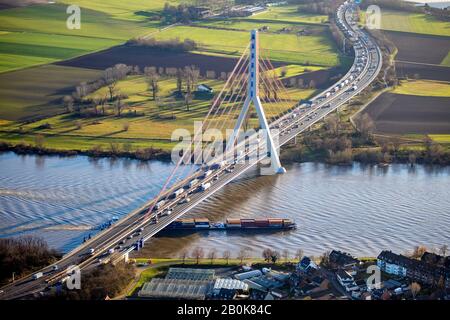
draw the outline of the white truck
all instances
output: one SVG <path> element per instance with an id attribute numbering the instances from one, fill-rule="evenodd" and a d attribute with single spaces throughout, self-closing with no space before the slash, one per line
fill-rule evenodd
<path id="1" fill-rule="evenodd" d="M 185 192 L 186 191 L 182 188 L 181 188 L 177 190 L 172 194 L 173 199 L 174 198 L 176 198 Z"/>
<path id="2" fill-rule="evenodd" d="M 202 191 L 204 191 L 210 188 L 211 187 L 211 183 L 207 182 L 209 183 L 203 183 L 200 188 L 201 188 Z"/>
<path id="3" fill-rule="evenodd" d="M 165 200 L 162 200 L 158 202 L 155 206 L 155 210 L 159 210 L 166 202 Z"/>
<path id="4" fill-rule="evenodd" d="M 211 170 L 207 170 L 206 172 L 205 170 L 204 177 L 205 178 L 212 174 L 214 172 Z"/>
<path id="5" fill-rule="evenodd" d="M 198 179 L 194 179 L 190 181 L 189 184 L 189 188 L 191 188 L 196 184 L 197 184 L 199 180 Z"/>
<path id="6" fill-rule="evenodd" d="M 37 273 L 32 276 L 33 280 L 36 280 L 42 277 L 43 276 L 43 272 L 39 272 Z"/>

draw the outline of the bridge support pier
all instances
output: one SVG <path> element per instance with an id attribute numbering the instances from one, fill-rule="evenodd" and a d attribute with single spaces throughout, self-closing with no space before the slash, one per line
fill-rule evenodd
<path id="1" fill-rule="evenodd" d="M 129 253 L 127 252 L 124 256 L 124 262 L 127 263 L 129 262 Z"/>
<path id="2" fill-rule="evenodd" d="M 261 167 L 261 174 L 266 175 L 281 174 L 287 172 L 281 164 L 279 157 L 279 145 L 275 143 L 261 102 L 259 96 L 259 45 L 258 30 L 252 30 L 251 35 L 251 43 L 249 67 L 249 77 L 247 95 L 243 108 L 240 113 L 232 134 L 230 138 L 231 144 L 229 145 L 233 146 L 239 133 L 239 131 L 249 111 L 251 103 L 255 107 L 259 122 L 261 132 L 264 132 L 265 136 L 261 137 L 266 143 L 266 147 L 267 155 L 270 160 L 270 167 Z"/>

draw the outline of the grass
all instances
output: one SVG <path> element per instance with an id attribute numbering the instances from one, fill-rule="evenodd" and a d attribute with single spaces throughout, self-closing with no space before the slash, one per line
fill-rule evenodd
<path id="1" fill-rule="evenodd" d="M 47 4 L 16 8 L 0 11 L 0 72 L 15 70 L 35 65 L 44 64 L 74 57 L 107 48 L 124 42 L 130 38 L 156 30 L 160 26 L 158 22 L 151 21 L 129 9 L 123 14 L 125 3 L 117 1 L 108 1 L 106 5 L 100 1 L 70 1 L 70 4 L 81 3 L 81 30 L 69 30 L 66 26 L 66 20 L 68 16 L 66 12 L 67 5 L 61 4 Z M 132 1 L 131 9 L 144 9 L 149 5 L 144 1 Z M 163 5 L 157 0 L 158 5 L 153 5 L 149 8 L 161 9 Z"/>
<path id="2" fill-rule="evenodd" d="M 450 134 L 431 134 L 429 135 L 428 135 L 432 140 L 438 143 L 446 144 L 450 144 Z"/>
<path id="3" fill-rule="evenodd" d="M 63 111 L 61 103 L 61 99 L 65 94 L 69 94 L 73 91 L 75 86 L 84 81 L 94 80 L 101 75 L 101 71 L 79 68 L 67 67 L 52 65 L 48 65 L 18 71 L 10 73 L 0 74 L 0 119 L 15 121 L 36 116 L 47 117 Z"/>
<path id="4" fill-rule="evenodd" d="M 167 150 L 171 150 L 175 143 L 171 141 L 172 134 L 175 130 L 184 128 L 192 132 L 194 121 L 202 121 L 211 106 L 212 96 L 208 97 L 196 95 L 190 106 L 191 110 L 187 111 L 183 99 L 178 98 L 173 94 L 176 90 L 176 80 L 172 78 L 161 79 L 159 83 L 160 89 L 158 101 L 154 101 L 148 88 L 147 82 L 143 76 L 131 76 L 117 84 L 117 90 L 129 97 L 123 101 L 128 105 L 122 116 L 117 118 L 113 104 L 107 106 L 107 112 L 104 116 L 92 118 L 81 118 L 65 114 L 50 116 L 28 124 L 13 121 L 4 123 L 1 127 L 0 140 L 17 144 L 22 142 L 34 144 L 35 135 L 40 134 L 45 137 L 45 146 L 52 149 L 85 151 L 99 145 L 108 150 L 111 143 L 123 144 L 128 143 L 135 149 L 150 146 Z M 301 99 L 305 99 L 315 94 L 315 89 L 300 90 L 296 89 L 289 89 L 288 93 L 292 103 L 277 104 L 273 103 L 265 103 L 267 117 L 273 116 Z M 222 115 L 222 111 L 218 111 L 217 116 L 210 121 L 211 128 L 218 127 L 218 121 L 225 122 L 223 129 L 232 128 L 240 109 L 236 106 L 231 116 Z M 213 88 L 216 92 L 220 90 L 224 83 L 218 80 L 202 80 L 201 83 L 205 83 Z M 106 88 L 101 88 L 90 97 L 103 96 L 107 95 Z M 250 126 L 256 125 L 257 120 L 254 115 L 249 121 Z M 124 123 L 129 123 L 129 129 L 124 131 Z M 291 65 L 290 72 L 299 72 Z M 45 124 L 49 124 L 51 128 L 41 128 Z M 28 111 L 17 109 L 17 113 Z M 63 107 L 59 105 L 59 110 L 63 112 Z M 81 123 L 81 128 L 77 125 Z"/>
<path id="5" fill-rule="evenodd" d="M 310 64 L 329 67 L 337 65 L 340 62 L 334 42 L 327 35 L 307 36 L 297 36 L 293 34 L 277 34 L 263 33 L 260 35 L 261 47 L 267 50 L 270 59 L 276 61 L 282 61 L 297 64 Z M 210 29 L 205 30 L 205 28 L 189 26 L 178 26 L 155 35 L 155 39 L 164 40 L 178 38 L 182 40 L 188 38 L 197 42 L 201 46 L 200 52 L 205 53 L 211 52 L 232 55 L 236 56 L 241 54 L 248 43 L 249 39 L 249 33 L 242 31 Z"/>
<path id="6" fill-rule="evenodd" d="M 441 36 L 450 36 L 450 22 L 442 21 L 428 15 L 420 13 L 415 13 L 389 10 L 383 10 L 382 15 L 381 28 L 384 30 L 396 31 Z M 364 21 L 365 12 L 361 11 L 361 17 Z"/>
<path id="7" fill-rule="evenodd" d="M 308 24 L 322 24 L 329 21 L 327 15 L 317 15 L 306 13 L 302 13 L 297 11 L 298 6 L 279 6 L 269 8 L 266 12 L 252 16 L 248 19 L 253 20 L 257 20 L 290 22 Z"/>
<path id="8" fill-rule="evenodd" d="M 446 57 L 445 57 L 441 63 L 441 65 L 445 66 L 450 67 L 450 52 L 449 52 Z"/>
<path id="9" fill-rule="evenodd" d="M 450 83 L 441 81 L 425 80 L 409 80 L 407 81 L 401 81 L 399 86 L 396 87 L 392 92 L 397 94 L 410 95 L 420 96 L 441 97 L 450 97 Z"/>

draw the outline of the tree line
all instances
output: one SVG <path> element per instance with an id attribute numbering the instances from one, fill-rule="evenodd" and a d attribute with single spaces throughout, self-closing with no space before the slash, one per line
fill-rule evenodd
<path id="1" fill-rule="evenodd" d="M 11 280 L 14 273 L 14 278 L 16 279 L 40 269 L 52 263 L 61 257 L 61 255 L 58 251 L 49 248 L 47 243 L 42 238 L 33 236 L 22 236 L 24 237 L 12 238 L 6 238 L 0 239 L 0 284 L 5 284 Z"/>

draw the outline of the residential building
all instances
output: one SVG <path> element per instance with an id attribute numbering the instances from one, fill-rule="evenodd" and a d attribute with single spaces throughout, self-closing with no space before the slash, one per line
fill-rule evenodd
<path id="1" fill-rule="evenodd" d="M 332 266 L 336 268 L 349 268 L 354 267 L 360 264 L 359 260 L 348 253 L 335 250 L 333 250 L 329 255 L 329 261 Z"/>

